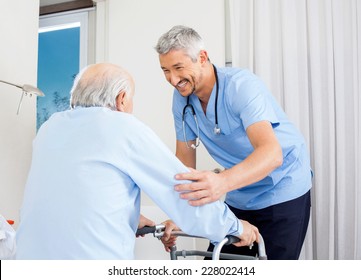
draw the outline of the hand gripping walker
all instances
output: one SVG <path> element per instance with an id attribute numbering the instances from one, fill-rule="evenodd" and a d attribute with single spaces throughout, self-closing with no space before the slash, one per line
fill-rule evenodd
<path id="1" fill-rule="evenodd" d="M 259 239 L 261 240 L 258 244 L 258 254 L 256 257 L 252 256 L 231 254 L 225 253 L 221 253 L 221 250 L 224 245 L 229 245 L 239 241 L 239 237 L 228 235 L 221 241 L 215 245 L 213 252 L 194 250 L 177 250 L 176 246 L 171 246 L 170 257 L 171 260 L 177 260 L 179 256 L 185 257 L 190 256 L 201 256 L 205 257 L 212 258 L 212 260 L 227 259 L 236 260 L 267 260 L 267 257 L 263 238 L 260 233 Z M 151 233 L 153 234 L 153 236 L 159 239 L 164 235 L 165 225 L 159 224 L 151 227 L 148 226 L 138 229 L 136 235 L 143 235 Z M 181 231 L 173 231 L 172 235 L 176 236 L 180 236 L 196 238 L 204 238 L 199 236 L 188 235 Z"/>

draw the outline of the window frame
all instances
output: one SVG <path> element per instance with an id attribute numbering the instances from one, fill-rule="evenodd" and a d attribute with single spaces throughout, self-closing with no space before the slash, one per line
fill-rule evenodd
<path id="1" fill-rule="evenodd" d="M 93 8 L 87 9 L 60 13 L 41 16 L 39 18 L 39 33 L 54 30 L 58 30 L 68 28 L 75 24 L 79 24 L 80 29 L 79 62 L 79 69 L 84 68 L 88 63 L 88 28 L 89 22 L 88 18 L 89 14 L 89 10 L 93 10 Z"/>

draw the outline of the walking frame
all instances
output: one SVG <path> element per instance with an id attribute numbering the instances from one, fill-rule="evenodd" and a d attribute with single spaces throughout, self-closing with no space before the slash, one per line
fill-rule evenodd
<path id="1" fill-rule="evenodd" d="M 222 240 L 215 245 L 213 252 L 204 251 L 200 250 L 177 250 L 177 246 L 172 246 L 170 252 L 170 260 L 177 260 L 180 256 L 185 258 L 189 256 L 201 256 L 213 259 L 214 260 L 226 259 L 231 260 L 267 260 L 266 250 L 263 238 L 260 233 L 259 237 L 258 248 L 258 252 L 257 256 L 239 255 L 235 254 L 221 253 L 222 247 L 239 241 L 239 237 L 228 235 Z M 160 224 L 151 227 L 147 226 L 137 230 L 136 236 L 137 235 L 153 234 L 153 236 L 159 239 L 164 235 L 165 225 Z M 195 238 L 204 238 L 199 236 L 189 235 L 181 231 L 172 231 L 172 236 L 179 236 Z"/>

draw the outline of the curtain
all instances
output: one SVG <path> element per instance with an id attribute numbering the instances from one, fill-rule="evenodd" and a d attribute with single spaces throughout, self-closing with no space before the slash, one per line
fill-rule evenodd
<path id="1" fill-rule="evenodd" d="M 361 97 L 361 0 L 227 0 L 226 5 L 226 25 L 228 34 L 226 42 L 227 58 L 234 67 L 249 68 L 264 80 L 289 117 L 302 132 L 309 146 L 312 168 L 314 172 L 312 195 L 312 213 L 307 235 L 300 259 L 361 259 Z"/>

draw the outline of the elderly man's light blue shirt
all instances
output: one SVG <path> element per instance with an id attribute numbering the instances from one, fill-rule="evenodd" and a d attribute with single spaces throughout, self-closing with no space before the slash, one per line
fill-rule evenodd
<path id="1" fill-rule="evenodd" d="M 17 259 L 132 259 L 135 240 L 135 232 L 138 226 L 140 211 L 140 194 L 142 189 L 179 226 L 187 233 L 206 237 L 214 241 L 220 241 L 226 234 L 240 235 L 243 229 L 239 221 L 224 203 L 218 202 L 199 207 L 191 207 L 186 200 L 181 200 L 173 188 L 177 182 L 173 175 L 189 171 L 148 127 L 129 114 L 112 111 L 105 108 L 94 107 L 90 108 L 78 108 L 54 114 L 40 129 L 33 145 L 33 155 L 31 169 L 28 177 L 17 235 Z"/>
<path id="2" fill-rule="evenodd" d="M 190 103 L 194 108 L 199 125 L 201 141 L 211 156 L 223 167 L 229 168 L 241 162 L 255 150 L 247 137 L 246 131 L 249 126 L 257 122 L 266 120 L 270 122 L 282 148 L 283 156 L 283 165 L 275 170 L 261 181 L 228 193 L 226 197 L 226 202 L 237 209 L 252 210 L 260 209 L 296 198 L 306 193 L 311 187 L 311 172 L 308 151 L 303 137 L 293 124 L 289 120 L 270 92 L 258 77 L 246 69 L 230 68 L 217 68 L 219 84 L 219 92 L 217 108 L 218 116 L 218 123 L 221 130 L 221 135 L 214 134 L 215 120 L 215 104 L 216 86 L 214 86 L 205 114 L 198 98 L 194 95 L 190 95 Z M 183 97 L 175 89 L 173 100 L 173 110 L 177 139 L 184 142 L 182 122 L 182 111 L 187 102 L 187 98 Z M 196 123 L 188 110 L 185 116 L 185 126 L 187 140 L 194 140 L 197 133 Z"/>

